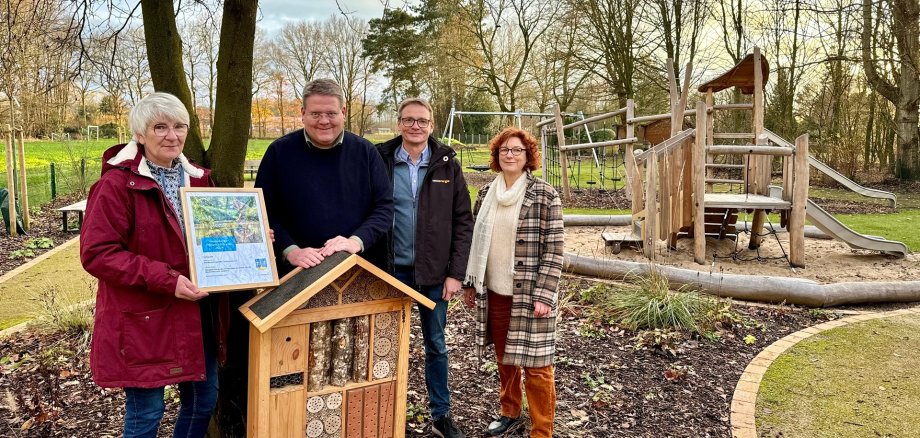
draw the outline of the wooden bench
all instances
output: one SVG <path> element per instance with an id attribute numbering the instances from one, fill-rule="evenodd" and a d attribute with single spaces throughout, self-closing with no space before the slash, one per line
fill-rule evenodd
<path id="1" fill-rule="evenodd" d="M 255 174 L 256 174 L 260 165 L 261 160 L 244 160 L 244 173 L 249 171 L 250 179 L 253 179 Z"/>
<path id="2" fill-rule="evenodd" d="M 79 232 L 82 227 L 82 224 L 87 202 L 85 199 L 80 201 L 58 209 L 62 214 L 63 231 L 67 232 L 70 231 L 75 231 Z M 78 225 L 76 229 L 70 229 L 68 225 L 68 214 L 71 212 L 77 212 L 78 216 Z"/>

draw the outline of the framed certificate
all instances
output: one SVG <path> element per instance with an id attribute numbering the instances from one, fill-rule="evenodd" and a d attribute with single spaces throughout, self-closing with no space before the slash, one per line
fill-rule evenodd
<path id="1" fill-rule="evenodd" d="M 180 192 L 185 224 L 190 264 L 191 280 L 201 291 L 218 292 L 276 286 L 280 283 L 277 274 L 262 190 L 258 188 L 209 188 L 183 187 Z"/>

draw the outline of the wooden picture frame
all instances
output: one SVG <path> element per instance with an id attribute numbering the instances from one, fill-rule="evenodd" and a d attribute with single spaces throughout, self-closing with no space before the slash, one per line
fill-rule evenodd
<path id="1" fill-rule="evenodd" d="M 261 188 L 238 188 L 182 187 L 180 192 L 189 258 L 191 281 L 204 292 L 220 292 L 278 286 L 279 280 L 271 239 L 263 194 Z"/>

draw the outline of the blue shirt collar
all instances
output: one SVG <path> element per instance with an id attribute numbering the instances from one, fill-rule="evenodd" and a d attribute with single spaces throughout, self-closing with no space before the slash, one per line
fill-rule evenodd
<path id="1" fill-rule="evenodd" d="M 430 146 L 426 146 L 422 152 L 419 159 L 418 163 L 412 164 L 415 166 L 427 165 L 431 154 L 430 150 Z M 409 154 L 403 145 L 399 145 L 401 146 L 396 150 L 396 156 L 397 160 L 405 162 L 410 164 L 409 158 Z"/>

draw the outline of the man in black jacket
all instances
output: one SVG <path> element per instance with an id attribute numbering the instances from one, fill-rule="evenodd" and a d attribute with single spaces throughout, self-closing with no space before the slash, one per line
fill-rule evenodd
<path id="1" fill-rule="evenodd" d="M 377 146 L 387 168 L 394 191 L 395 213 L 394 225 L 390 237 L 390 267 L 396 277 L 437 303 L 434 311 L 418 306 L 426 353 L 426 382 L 434 434 L 446 438 L 461 438 L 465 436 L 450 417 L 450 394 L 448 386 L 448 351 L 445 339 L 447 303 L 454 295 L 462 292 L 461 283 L 465 273 L 474 224 L 471 211 L 471 203 L 467 186 L 458 162 L 454 158 L 456 153 L 430 136 L 433 129 L 432 108 L 425 99 L 411 98 L 400 103 L 398 125 L 401 135 Z"/>

